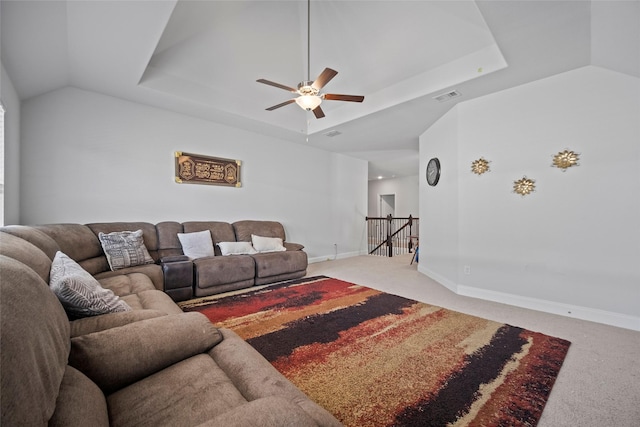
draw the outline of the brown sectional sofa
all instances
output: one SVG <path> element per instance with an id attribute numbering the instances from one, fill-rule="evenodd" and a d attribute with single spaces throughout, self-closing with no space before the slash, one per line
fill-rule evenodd
<path id="1" fill-rule="evenodd" d="M 10 226 L 2 228 L 3 231 L 39 243 L 39 247 L 44 247 L 51 259 L 58 249 L 69 256 L 99 280 L 113 278 L 122 282 L 119 286 L 134 288 L 136 283 L 129 283 L 133 272 L 142 273 L 150 278 L 156 289 L 164 291 L 176 301 L 180 301 L 248 287 L 303 277 L 306 273 L 308 261 L 302 245 L 288 242 L 282 224 L 274 221 L 240 221 L 233 223 L 214 221 L 187 222 L 181 223 L 168 221 L 155 224 L 143 222 L 123 222 L 80 224 L 56 224 L 29 226 Z M 98 239 L 99 232 L 110 233 L 116 231 L 131 231 L 142 230 L 145 246 L 156 264 L 143 265 L 112 271 Z M 287 250 L 283 252 L 262 253 L 253 255 L 222 256 L 217 244 L 221 242 L 251 241 L 251 234 L 282 239 Z M 216 256 L 192 260 L 188 259 L 183 253 L 178 234 L 210 230 Z"/>
<path id="2" fill-rule="evenodd" d="M 122 223 L 88 225 L 64 224 L 31 227 L 13 226 L 0 228 L 1 396 L 1 425 L 124 426 L 337 426 L 341 425 L 331 414 L 310 400 L 249 345 L 230 330 L 217 328 L 199 313 L 184 313 L 167 294 L 166 264 L 176 263 L 192 267 L 191 261 L 185 261 L 167 230 L 195 230 L 203 226 L 227 229 L 224 225 L 207 223 L 150 225 L 138 222 L 154 259 L 167 261 L 113 272 L 105 270 L 105 261 L 94 238 L 97 232 L 121 228 Z M 84 269 L 92 273 L 103 287 L 111 290 L 130 305 L 133 310 L 71 320 L 48 285 L 52 260 L 59 249 L 74 258 Z M 254 276 L 261 269 L 275 272 L 278 281 L 292 273 L 270 268 L 265 256 L 254 261 Z M 201 267 L 203 276 L 214 273 L 212 265 L 195 265 L 195 272 Z M 238 224 L 238 230 L 250 229 L 261 224 Z M 225 283 L 202 288 L 226 289 Z M 303 252 L 293 244 L 292 251 Z"/>

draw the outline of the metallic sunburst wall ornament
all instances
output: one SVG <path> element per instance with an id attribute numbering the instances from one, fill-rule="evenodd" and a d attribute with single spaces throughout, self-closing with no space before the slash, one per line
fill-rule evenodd
<path id="1" fill-rule="evenodd" d="M 565 149 L 564 151 L 559 152 L 554 156 L 553 161 L 553 166 L 562 169 L 563 172 L 566 172 L 567 168 L 574 166 L 579 166 L 578 159 L 579 161 L 579 153 Z"/>
<path id="2" fill-rule="evenodd" d="M 535 190 L 535 181 L 525 176 L 519 180 L 514 181 L 513 191 L 518 194 L 524 196 L 529 194 Z"/>
<path id="3" fill-rule="evenodd" d="M 490 171 L 489 163 L 491 163 L 482 157 L 478 159 L 473 161 L 471 165 L 471 171 L 476 174 L 479 175 Z"/>

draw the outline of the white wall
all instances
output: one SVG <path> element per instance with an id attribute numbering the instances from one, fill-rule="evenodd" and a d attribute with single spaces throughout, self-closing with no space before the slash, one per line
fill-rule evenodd
<path id="1" fill-rule="evenodd" d="M 425 172 L 429 160 L 435 156 L 439 159 L 441 166 L 441 174 L 438 184 L 434 187 L 427 185 L 425 173 L 419 178 L 420 218 L 420 245 L 419 270 L 433 278 L 449 288 L 454 288 L 458 281 L 459 243 L 458 217 L 459 213 L 458 196 L 458 122 L 457 111 L 455 107 L 435 123 L 419 138 L 420 150 L 420 171 Z"/>
<path id="2" fill-rule="evenodd" d="M 0 82 L 0 99 L 6 111 L 4 117 L 4 188 L 3 201 L 4 205 L 0 224 L 13 224 L 19 222 L 20 184 L 19 174 L 20 172 L 19 164 L 20 160 L 20 112 L 21 106 L 20 101 L 13 85 L 4 67 L 0 64 L 1 69 Z"/>
<path id="3" fill-rule="evenodd" d="M 361 230 L 366 212 L 367 162 L 267 137 L 238 129 L 74 88 L 66 88 L 23 102 L 22 115 L 22 190 L 20 222 L 24 224 L 67 222 L 142 221 L 146 222 L 204 220 L 234 221 L 244 219 L 278 220 L 284 224 L 288 240 L 304 244 L 311 261 L 335 256 L 334 243 L 342 254 L 360 253 L 366 246 Z M 241 188 L 174 183 L 174 151 L 179 151 L 242 160 Z"/>
<path id="4" fill-rule="evenodd" d="M 435 191 L 421 192 L 420 213 L 423 223 L 421 235 L 421 271 L 442 280 L 444 284 L 459 293 L 602 322 L 640 330 L 640 271 L 637 266 L 640 255 L 640 83 L 637 78 L 596 67 L 589 66 L 460 104 L 420 138 L 421 159 L 444 152 L 443 177 Z M 580 153 L 580 165 L 564 172 L 551 166 L 554 155 L 565 148 Z M 459 244 L 455 272 L 450 264 L 442 265 L 440 246 L 451 246 L 449 240 L 456 235 Z M 523 197 L 513 193 L 513 181 L 525 176 L 536 180 L 536 193 Z M 470 163 L 481 156 L 491 161 L 491 172 L 480 176 L 470 173 Z M 449 205 L 457 207 L 457 222 L 447 221 L 431 228 L 423 226 L 440 220 Z M 457 160 L 447 156 L 446 143 L 457 146 Z M 450 162 L 457 162 L 457 174 L 444 170 Z M 470 275 L 464 274 L 464 266 L 470 266 Z"/>
<path id="5" fill-rule="evenodd" d="M 373 180 L 369 181 L 368 188 L 368 216 L 377 218 L 380 214 L 380 195 L 395 194 L 395 217 L 407 217 L 411 215 L 418 218 L 419 207 L 418 186 L 418 176 L 414 175 L 393 179 Z"/>

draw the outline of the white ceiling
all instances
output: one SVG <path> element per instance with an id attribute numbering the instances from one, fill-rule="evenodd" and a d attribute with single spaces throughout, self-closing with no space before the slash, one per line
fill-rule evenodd
<path id="1" fill-rule="evenodd" d="M 307 48 L 307 1 L 59 1 L 1 0 L 0 11 L 1 60 L 22 100 L 65 86 L 77 87 L 232 125 L 280 138 L 369 160 L 370 178 L 418 174 L 418 136 L 456 103 L 590 64 L 640 77 L 640 1 L 355 1 L 315 0 L 311 2 L 310 57 Z M 302 80 L 313 79 L 327 66 L 340 73 L 326 85 L 323 92 L 366 96 L 362 104 L 324 100 L 322 107 L 327 117 L 319 120 L 293 103 L 271 112 L 264 109 L 292 98 L 287 91 L 255 82 L 260 77 L 294 87 Z M 454 88 L 461 96 L 441 103 L 432 97 Z M 323 135 L 333 129 L 341 133 L 333 138 Z"/>

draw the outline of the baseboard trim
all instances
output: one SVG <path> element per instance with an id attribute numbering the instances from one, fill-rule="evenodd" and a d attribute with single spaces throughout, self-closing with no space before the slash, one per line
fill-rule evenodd
<path id="1" fill-rule="evenodd" d="M 466 296 L 501 303 L 523 308 L 549 313 L 582 320 L 595 322 L 637 331 L 640 331 L 640 317 L 586 307 L 523 296 L 456 284 L 450 280 L 426 268 L 419 268 L 418 271 L 424 274 L 458 295 Z"/>
<path id="2" fill-rule="evenodd" d="M 418 264 L 418 271 L 423 274 L 434 280 L 446 288 L 455 293 L 459 295 L 458 289 L 458 285 L 454 282 L 443 276 L 429 269 Z"/>
<path id="3" fill-rule="evenodd" d="M 363 255 L 367 255 L 367 251 L 356 251 L 352 252 L 342 253 L 335 255 L 329 255 L 314 257 L 308 259 L 308 263 L 316 263 L 321 262 L 347 258 L 359 256 Z"/>

